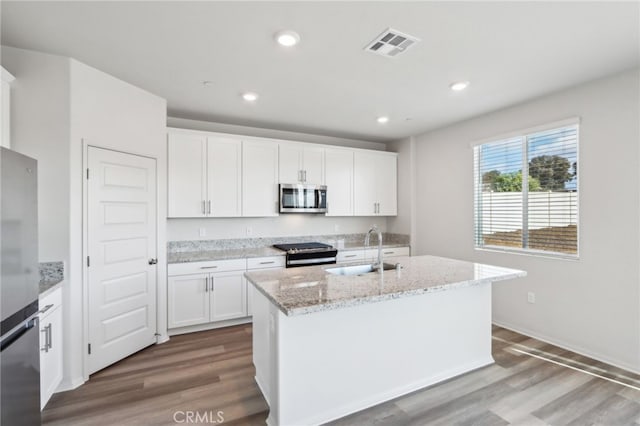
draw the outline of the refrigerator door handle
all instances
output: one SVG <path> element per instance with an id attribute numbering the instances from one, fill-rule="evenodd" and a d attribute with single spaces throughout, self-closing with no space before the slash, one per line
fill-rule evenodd
<path id="1" fill-rule="evenodd" d="M 10 346 L 13 342 L 17 340 L 31 329 L 37 326 L 39 321 L 38 313 L 35 313 L 15 327 L 7 333 L 0 338 L 0 351 L 3 351 Z"/>

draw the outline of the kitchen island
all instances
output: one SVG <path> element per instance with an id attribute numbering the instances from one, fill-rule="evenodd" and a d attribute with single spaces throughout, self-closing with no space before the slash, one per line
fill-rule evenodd
<path id="1" fill-rule="evenodd" d="M 355 275 L 334 275 L 327 272 L 331 267 L 322 266 L 260 272 L 249 272 L 244 275 L 253 286 L 253 356 L 257 382 L 270 408 L 267 424 L 284 426 L 321 424 L 486 365 L 493 363 L 491 352 L 491 282 L 525 276 L 523 271 L 432 256 L 400 257 L 401 269 Z"/>

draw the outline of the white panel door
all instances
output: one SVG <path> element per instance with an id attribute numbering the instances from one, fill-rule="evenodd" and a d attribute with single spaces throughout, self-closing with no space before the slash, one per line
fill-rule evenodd
<path id="1" fill-rule="evenodd" d="M 205 216 L 207 195 L 205 190 L 206 186 L 206 136 L 195 134 L 170 133 L 168 139 L 168 217 L 200 217 Z"/>
<path id="2" fill-rule="evenodd" d="M 174 328 L 200 324 L 209 322 L 210 316 L 210 300 L 209 296 L 210 288 L 210 279 L 209 274 L 195 274 L 193 275 L 170 276 L 168 279 L 168 328 Z"/>
<path id="3" fill-rule="evenodd" d="M 378 214 L 384 216 L 393 216 L 397 215 L 397 157 L 394 155 L 379 155 L 377 162 L 376 184 L 378 204 Z"/>
<path id="4" fill-rule="evenodd" d="M 277 216 L 279 212 L 278 203 L 278 144 L 267 140 L 258 140 L 256 141 L 243 141 L 242 186 L 242 206 L 243 216 L 258 217 Z"/>
<path id="5" fill-rule="evenodd" d="M 327 189 L 327 195 L 328 209 L 327 216 L 353 216 L 354 212 L 353 207 L 353 195 L 354 157 L 353 151 L 349 150 L 335 149 L 325 149 L 325 178 Z"/>
<path id="6" fill-rule="evenodd" d="M 156 160 L 149 158 L 98 148 L 88 147 L 88 164 L 89 170 L 87 207 L 88 211 L 88 259 L 89 341 L 91 348 L 89 358 L 89 373 L 93 373 L 155 342 L 156 324 L 156 278 L 157 274 L 156 213 Z"/>
<path id="7" fill-rule="evenodd" d="M 376 167 L 377 154 L 367 152 L 357 151 L 354 154 L 354 216 L 371 216 L 376 215 L 377 208 L 376 175 L 379 171 Z"/>
<path id="8" fill-rule="evenodd" d="M 303 175 L 303 180 L 305 184 L 325 185 L 324 169 L 325 153 L 325 149 L 320 147 L 312 147 L 306 146 L 303 151 L 303 159 L 302 163 Z"/>
<path id="9" fill-rule="evenodd" d="M 211 321 L 218 321 L 244 317 L 247 315 L 246 304 L 246 283 L 244 277 L 244 271 L 238 271 L 227 273 L 211 274 L 212 282 L 210 297 L 211 299 Z"/>
<path id="10" fill-rule="evenodd" d="M 237 139 L 216 137 L 208 137 L 207 142 L 207 215 L 213 217 L 236 217 L 241 216 L 242 166 L 242 141 Z"/>
<path id="11" fill-rule="evenodd" d="M 279 183 L 288 184 L 302 183 L 302 148 L 296 145 L 287 144 L 281 143 L 279 146 Z"/>

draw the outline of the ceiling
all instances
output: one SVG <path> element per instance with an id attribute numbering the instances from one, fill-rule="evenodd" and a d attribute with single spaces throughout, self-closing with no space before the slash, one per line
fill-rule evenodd
<path id="1" fill-rule="evenodd" d="M 167 99 L 169 116 L 383 142 L 416 134 L 640 65 L 639 2 L 362 2 L 193 2 L 179 1 L 105 2 L 1 1 L 1 44 L 72 57 Z M 422 39 L 399 57 L 389 58 L 366 52 L 362 49 L 388 26 Z M 274 43 L 273 34 L 282 28 L 299 32 L 301 44 L 287 49 Z M 448 84 L 462 79 L 472 82 L 464 92 L 451 92 Z M 243 91 L 255 91 L 261 96 L 255 104 L 246 103 L 240 96 Z M 384 115 L 391 119 L 385 124 L 377 124 L 376 117 Z"/>

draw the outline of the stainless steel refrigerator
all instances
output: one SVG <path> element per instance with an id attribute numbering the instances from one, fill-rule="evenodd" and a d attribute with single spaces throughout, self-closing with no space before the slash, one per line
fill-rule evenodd
<path id="1" fill-rule="evenodd" d="M 0 148 L 0 239 L 1 243 L 0 298 L 0 368 L 0 425 L 40 425 L 40 389 L 38 304 L 39 280 L 37 217 L 37 163 L 34 159 L 4 148 Z"/>

